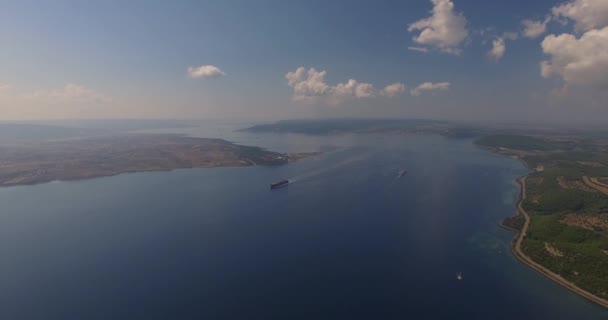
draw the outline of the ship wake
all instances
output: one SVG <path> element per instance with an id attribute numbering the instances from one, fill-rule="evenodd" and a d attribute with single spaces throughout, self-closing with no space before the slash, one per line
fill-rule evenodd
<path id="1" fill-rule="evenodd" d="M 332 171 L 351 164 L 359 162 L 367 158 L 367 155 L 363 155 L 351 158 L 350 158 L 330 166 L 316 170 L 305 173 L 288 179 L 291 184 L 296 183 L 300 183 L 312 180 L 320 177 Z"/>

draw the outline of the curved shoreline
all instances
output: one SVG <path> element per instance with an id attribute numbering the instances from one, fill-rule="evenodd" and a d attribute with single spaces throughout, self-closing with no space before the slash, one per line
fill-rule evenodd
<path id="1" fill-rule="evenodd" d="M 526 197 L 526 187 L 525 180 L 527 176 L 524 176 L 517 179 L 516 180 L 520 186 L 520 198 L 516 206 L 518 213 L 524 216 L 525 221 L 521 231 L 518 231 L 512 243 L 512 251 L 515 257 L 522 263 L 573 292 L 587 299 L 588 300 L 606 308 L 608 308 L 608 301 L 593 294 L 577 286 L 571 282 L 534 261 L 521 250 L 521 246 L 530 222 L 530 218 L 527 212 L 523 209 L 522 204 Z"/>

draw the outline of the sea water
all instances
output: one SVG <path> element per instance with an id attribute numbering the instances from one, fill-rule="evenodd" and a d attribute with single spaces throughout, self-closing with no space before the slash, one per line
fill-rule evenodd
<path id="1" fill-rule="evenodd" d="M 229 130 L 224 138 L 280 151 L 324 151 L 323 155 L 279 167 L 212 168 L 129 174 L 89 180 L 0 188 L 0 319 L 516 319 L 607 319 L 607 311 L 566 290 L 518 262 L 509 250 L 513 234 L 497 225 L 502 218 L 514 214 L 518 190 L 512 179 L 527 173 L 521 162 L 479 149 L 469 140 L 450 139 L 435 135 L 356 135 L 316 136 L 234 133 Z M 294 181 L 287 187 L 270 191 L 269 183 L 286 178 Z M 400 169 L 408 169 L 407 175 L 397 178 Z"/>

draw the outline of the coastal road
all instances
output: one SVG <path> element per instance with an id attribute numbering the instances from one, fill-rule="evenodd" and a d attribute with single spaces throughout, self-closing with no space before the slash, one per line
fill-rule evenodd
<path id="1" fill-rule="evenodd" d="M 551 271 L 539 264 L 535 262 L 522 251 L 521 245 L 527 233 L 530 222 L 530 218 L 527 212 L 523 208 L 522 204 L 526 197 L 526 177 L 522 177 L 517 180 L 521 187 L 521 193 L 520 200 L 517 205 L 518 212 L 524 216 L 525 221 L 523 227 L 519 233 L 512 249 L 514 254 L 518 260 L 550 279 L 572 291 L 586 298 L 591 301 L 608 308 L 608 300 L 603 299 L 594 295 L 570 282 L 561 276 Z"/>

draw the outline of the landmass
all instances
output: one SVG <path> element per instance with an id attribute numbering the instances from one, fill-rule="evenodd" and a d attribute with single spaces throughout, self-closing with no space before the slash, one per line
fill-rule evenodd
<path id="1" fill-rule="evenodd" d="M 240 130 L 243 131 L 257 133 L 291 133 L 321 135 L 352 133 L 385 133 L 389 132 L 400 133 L 423 131 L 427 132 L 444 133 L 446 129 L 447 122 L 419 119 L 354 119 L 347 118 L 343 119 L 325 119 L 303 120 L 284 120 L 273 123 L 256 125 Z"/>
<path id="2" fill-rule="evenodd" d="M 125 134 L 119 135 L 26 144 L 0 146 L 0 186 L 10 186 L 41 183 L 59 180 L 75 180 L 116 175 L 124 173 L 148 171 L 167 171 L 182 168 L 238 167 L 261 165 L 266 166 L 277 166 L 320 154 L 316 152 L 284 154 L 270 151 L 257 147 L 239 145 L 220 139 L 195 138 L 178 135 L 160 134 Z"/>
<path id="3" fill-rule="evenodd" d="M 305 158 L 317 156 L 323 154 L 320 152 L 299 152 L 295 153 L 286 153 L 288 162 L 295 162 Z"/>
<path id="4" fill-rule="evenodd" d="M 490 135 L 478 139 L 476 143 L 498 153 L 515 157 L 521 160 L 531 171 L 528 175 L 517 180 L 521 187 L 521 196 L 517 206 L 518 215 L 504 219 L 503 225 L 518 232 L 513 244 L 513 253 L 522 262 L 549 278 L 578 294 L 604 307 L 608 307 L 608 185 L 604 184 L 608 175 L 608 141 L 602 136 L 598 137 L 582 136 L 560 136 Z"/>
<path id="5" fill-rule="evenodd" d="M 441 121 L 425 119 L 383 119 L 332 118 L 324 119 L 285 120 L 269 123 L 255 125 L 239 130 L 254 133 L 290 133 L 314 135 L 354 134 L 379 133 L 402 134 L 438 134 L 450 138 L 476 138 L 499 134 L 507 136 L 526 134 L 527 135 L 570 135 L 574 134 L 582 136 L 588 134 L 589 130 L 584 130 L 568 127 L 560 127 L 536 125 L 495 124 L 488 124 L 475 122 L 457 121 Z M 593 128 L 596 134 L 604 128 Z"/>

